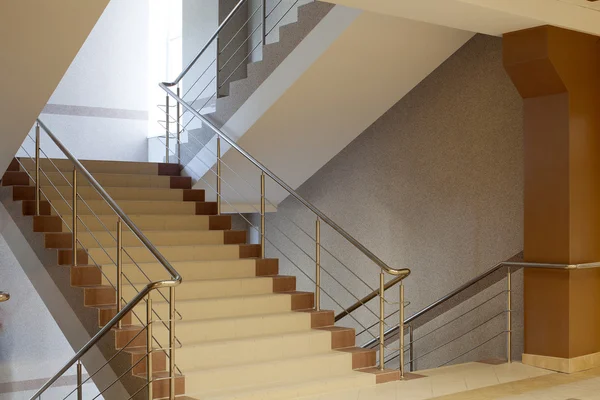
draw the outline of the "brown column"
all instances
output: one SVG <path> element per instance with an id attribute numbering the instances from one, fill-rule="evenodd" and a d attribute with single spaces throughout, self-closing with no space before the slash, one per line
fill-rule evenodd
<path id="1" fill-rule="evenodd" d="M 504 66 L 524 100 L 524 256 L 526 261 L 573 264 L 600 261 L 600 46 L 598 37 L 555 27 L 543 26 L 504 35 Z M 550 368 L 572 372 L 596 357 L 578 358 L 600 352 L 600 270 L 530 270 L 525 270 L 525 362 L 542 363 Z M 599 355 L 596 365 L 600 365 Z"/>

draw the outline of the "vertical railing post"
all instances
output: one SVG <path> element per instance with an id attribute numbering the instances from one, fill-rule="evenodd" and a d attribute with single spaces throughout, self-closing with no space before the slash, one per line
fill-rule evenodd
<path id="1" fill-rule="evenodd" d="M 122 308 L 122 280 L 123 276 L 122 269 L 123 242 L 122 231 L 122 221 L 120 217 L 117 220 L 117 229 L 116 233 L 117 243 L 116 265 L 117 269 L 116 286 L 116 312 L 119 313 Z M 119 319 L 117 327 L 120 328 L 122 327 L 122 321 Z"/>
<path id="2" fill-rule="evenodd" d="M 165 144 L 166 142 L 166 155 L 165 162 L 169 164 L 170 151 L 169 147 L 170 133 L 169 123 L 170 115 L 169 95 L 167 93 L 166 98 L 166 106 L 165 110 L 166 116 L 166 122 L 165 127 L 166 139 Z"/>
<path id="3" fill-rule="evenodd" d="M 384 274 L 382 271 L 380 274 L 380 287 L 379 291 L 380 303 L 379 328 L 379 369 L 384 371 L 385 365 L 385 354 L 384 350 L 385 340 L 385 316 L 384 293 L 385 289 Z"/>
<path id="4" fill-rule="evenodd" d="M 511 290 L 512 286 L 511 281 L 511 267 L 508 267 L 507 272 L 507 362 L 510 363 L 512 362 L 512 317 Z"/>
<path id="5" fill-rule="evenodd" d="M 222 199 L 221 186 L 222 182 L 221 173 L 221 138 L 217 133 L 217 144 L 216 142 L 217 150 L 216 152 L 217 156 L 217 162 L 216 166 L 217 170 L 216 175 L 217 180 L 216 184 L 217 198 L 217 214 L 220 215 L 221 213 Z"/>
<path id="6" fill-rule="evenodd" d="M 82 390 L 82 381 L 83 383 L 82 376 L 82 367 L 81 360 L 78 360 L 76 369 L 77 371 L 77 400 L 81 400 L 83 399 Z"/>
<path id="7" fill-rule="evenodd" d="M 261 30 L 261 35 L 262 45 L 265 46 L 266 44 L 267 35 L 266 26 L 267 13 L 266 8 L 266 0 L 262 0 L 261 25 L 262 29 Z"/>
<path id="8" fill-rule="evenodd" d="M 404 335 L 404 319 L 405 315 L 404 310 L 404 286 L 403 281 L 400 281 L 399 307 L 399 347 L 400 351 L 399 355 L 400 355 L 399 359 L 400 363 L 400 378 L 403 379 L 405 370 L 404 363 L 405 342 Z"/>
<path id="9" fill-rule="evenodd" d="M 410 362 L 409 364 L 410 372 L 413 372 L 414 370 L 414 329 L 412 325 L 409 325 L 409 352 Z"/>
<path id="10" fill-rule="evenodd" d="M 216 39 L 217 50 L 216 61 L 216 70 L 215 81 L 216 89 L 215 96 L 218 100 L 221 96 L 220 90 L 221 88 L 221 53 L 220 36 L 218 35 Z"/>
<path id="11" fill-rule="evenodd" d="M 152 343 L 152 301 L 151 296 L 149 293 L 146 305 L 146 352 L 147 356 L 146 361 L 146 369 L 148 393 L 148 400 L 153 400 L 153 389 L 152 385 L 153 375 Z"/>
<path id="12" fill-rule="evenodd" d="M 169 394 L 170 392 L 169 399 L 171 400 L 175 400 L 175 287 L 170 287 L 169 298 Z"/>
<path id="13" fill-rule="evenodd" d="M 266 202 L 265 198 L 266 192 L 265 176 L 264 171 L 261 174 L 261 213 L 260 234 L 261 254 L 261 258 L 265 259 L 265 228 L 266 230 L 265 224 Z"/>
<path id="14" fill-rule="evenodd" d="M 40 127 L 39 123 L 36 123 L 35 134 L 35 183 L 36 187 L 35 191 L 35 198 L 36 216 L 40 216 L 40 201 L 41 193 L 40 170 L 41 166 L 40 165 Z"/>
<path id="15" fill-rule="evenodd" d="M 73 266 L 77 266 L 77 262 L 78 254 L 77 256 L 78 242 L 78 192 L 77 171 L 76 167 L 73 168 L 72 187 L 73 191 L 72 192 L 72 250 L 73 254 L 72 256 Z"/>
<path id="16" fill-rule="evenodd" d="M 181 105 L 179 101 L 176 102 L 177 122 L 177 155 L 178 163 L 181 163 Z M 180 97 L 180 93 L 181 91 L 180 86 L 178 83 L 177 90 L 177 97 L 181 98 Z"/>
<path id="17" fill-rule="evenodd" d="M 320 254 L 321 248 L 320 219 L 321 218 L 317 217 L 316 222 L 316 250 L 315 259 L 316 265 L 315 263 L 316 268 L 315 283 L 316 284 L 315 291 L 315 310 L 320 312 L 321 278 L 321 259 Z"/>

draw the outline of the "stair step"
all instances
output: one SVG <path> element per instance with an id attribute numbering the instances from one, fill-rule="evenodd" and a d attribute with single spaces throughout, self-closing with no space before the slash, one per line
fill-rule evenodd
<path id="1" fill-rule="evenodd" d="M 291 289 L 285 291 L 295 290 L 295 277 L 285 277 L 259 277 L 206 280 L 185 280 L 176 289 L 176 295 L 177 301 L 194 299 L 227 298 L 234 298 L 244 296 L 268 294 L 275 294 L 275 286 L 277 281 L 286 280 L 291 282 Z M 135 288 L 130 285 L 123 285 L 123 298 L 128 299 L 133 298 L 145 284 L 138 284 Z"/>
<path id="2" fill-rule="evenodd" d="M 307 309 L 313 307 L 313 294 L 308 292 L 292 292 L 288 293 L 249 295 L 230 297 L 222 297 L 202 299 L 177 300 L 177 310 L 182 316 L 184 320 L 206 320 L 210 319 L 281 313 L 298 309 Z M 154 296 L 153 307 L 161 319 L 168 320 L 169 305 L 158 296 Z M 138 313 L 143 315 L 145 307 L 140 305 Z"/>
<path id="3" fill-rule="evenodd" d="M 165 201 L 205 201 L 205 191 L 201 189 L 182 189 L 160 188 L 134 187 L 104 187 L 105 191 L 116 201 L 123 200 L 142 200 Z M 44 195 L 46 200 L 58 200 L 62 201 L 63 199 L 71 200 L 72 196 L 72 187 L 64 185 L 59 185 L 55 188 L 50 186 L 44 188 Z M 95 188 L 88 186 L 83 186 L 78 188 L 78 193 L 85 201 L 96 200 L 101 200 L 102 198 Z M 13 190 L 19 190 L 24 192 L 19 197 L 13 200 L 34 200 L 35 191 L 33 186 L 15 186 Z"/>
<path id="4" fill-rule="evenodd" d="M 122 200 L 117 203 L 126 214 L 149 215 L 161 214 L 166 215 L 209 215 L 216 214 L 216 203 L 210 202 L 160 201 L 128 200 Z M 78 212 L 81 215 L 89 215 L 93 213 L 99 215 L 116 215 L 109 204 L 103 200 L 86 200 L 85 203 L 79 201 Z M 52 202 L 52 215 L 66 215 L 72 212 L 71 205 L 61 200 Z M 202 211 L 205 207 L 215 204 L 215 213 L 210 212 L 208 213 Z"/>
<path id="5" fill-rule="evenodd" d="M 177 364 L 183 371 L 216 368 L 227 366 L 238 365 L 280 360 L 287 358 L 314 355 L 331 352 L 331 338 L 328 332 L 309 329 L 305 331 L 227 340 L 190 344 L 184 343 L 183 347 L 177 350 L 176 356 Z"/>
<path id="6" fill-rule="evenodd" d="M 231 229 L 231 216 L 225 215 L 148 215 L 141 215 L 134 213 L 128 214 L 128 216 L 141 231 L 151 230 L 226 230 Z M 42 216 L 34 217 L 34 230 L 37 232 L 55 232 L 60 231 L 65 232 L 69 231 L 68 227 L 72 226 L 72 216 L 70 213 L 60 216 Z M 84 232 L 88 230 L 95 231 L 101 231 L 107 229 L 104 227 L 116 227 L 116 216 L 114 215 L 80 215 L 81 222 L 78 224 L 80 232 Z"/>
<path id="7" fill-rule="evenodd" d="M 237 244 L 244 244 L 246 241 L 246 231 L 224 231 L 210 230 L 200 231 L 176 231 L 146 231 L 142 233 L 156 246 L 171 246 Z M 115 246 L 117 234 L 116 231 L 83 231 L 78 233 L 78 239 L 80 244 L 86 248 L 111 247 Z M 46 248 L 68 248 L 72 246 L 72 233 L 46 233 L 45 238 L 45 244 Z M 128 229 L 124 228 L 122 236 L 122 242 L 124 246 L 139 246 L 141 243 L 138 237 Z"/>
<path id="8" fill-rule="evenodd" d="M 225 386 L 229 390 L 242 389 L 249 386 L 270 385 L 281 385 L 298 383 L 303 381 L 324 380 L 351 374 L 351 354 L 331 351 L 326 353 L 301 357 L 296 357 L 258 363 L 185 371 L 187 391 L 187 395 L 197 395 L 201 392 L 205 397 L 212 391 L 222 390 Z M 357 376 L 357 379 L 374 382 L 374 376 L 369 379 Z"/>
<path id="9" fill-rule="evenodd" d="M 179 175 L 180 166 L 176 164 L 123 161 L 100 160 L 79 160 L 86 169 L 92 174 L 103 173 L 131 174 L 154 175 Z M 73 165 L 71 161 L 67 159 L 53 159 L 41 158 L 41 167 L 46 173 L 56 171 L 57 168 L 63 172 L 73 172 Z M 30 158 L 20 158 L 19 160 L 23 167 L 29 170 L 35 170 L 35 161 Z"/>
<path id="10" fill-rule="evenodd" d="M 294 332 L 305 331 L 311 328 L 311 316 L 308 312 L 287 312 L 264 314 L 224 318 L 204 319 L 185 319 L 176 323 L 176 334 L 178 339 L 185 344 L 224 340 L 245 338 Z M 164 341 L 168 336 L 166 329 L 157 324 L 154 331 L 156 337 Z"/>
<path id="11" fill-rule="evenodd" d="M 93 176 L 102 187 L 113 187 L 162 188 L 191 189 L 192 182 L 190 177 L 135 174 L 105 173 L 94 173 Z M 66 174 L 59 172 L 45 171 L 40 180 L 42 187 L 47 186 L 63 186 L 68 184 L 72 184 L 72 174 Z M 78 185 L 82 187 L 85 186 L 91 186 L 89 182 L 81 176 L 78 180 Z M 26 172 L 17 172 L 10 175 L 17 175 L 26 176 Z M 32 185 L 35 183 L 28 178 L 29 183 L 18 183 L 22 185 Z"/>
<path id="12" fill-rule="evenodd" d="M 285 400 L 320 394 L 325 395 L 332 392 L 348 390 L 349 389 L 372 386 L 376 383 L 374 377 L 358 372 L 351 372 L 337 376 L 322 379 L 298 380 L 282 383 L 277 383 L 240 387 L 231 389 L 217 390 L 210 392 L 200 392 L 196 393 L 189 390 L 190 399 L 196 398 L 206 400 Z"/>
<path id="13" fill-rule="evenodd" d="M 188 281 L 219 279 L 248 278 L 257 276 L 274 275 L 278 274 L 278 261 L 275 259 L 263 259 L 249 258 L 241 259 L 240 258 L 219 260 L 172 262 L 172 266 L 185 278 L 184 282 Z M 166 273 L 162 264 L 155 263 L 138 263 L 139 266 L 129 263 L 123 264 L 123 273 L 132 283 L 148 283 L 149 279 L 153 281 L 166 278 Z M 116 268 L 113 263 L 112 265 L 102 265 L 102 271 L 106 274 L 101 277 L 103 284 L 108 284 L 107 276 L 113 283 L 116 276 Z M 138 266 L 142 269 L 144 273 L 141 272 Z"/>
<path id="14" fill-rule="evenodd" d="M 256 257 L 260 251 L 260 247 L 256 245 L 234 244 L 236 245 L 203 245 L 181 246 L 158 246 L 157 248 L 164 257 L 171 262 L 184 261 L 196 261 L 227 260 L 239 258 L 247 258 Z M 80 262 L 86 264 L 96 264 L 100 265 L 113 264 L 116 256 L 116 247 L 107 247 L 103 249 L 99 248 L 88 248 L 89 262 L 84 257 L 80 259 Z M 150 263 L 157 260 L 146 247 L 134 247 L 130 246 L 125 248 L 124 258 L 126 262 L 132 259 L 137 263 Z M 61 252 L 65 254 L 71 254 L 72 250 L 59 250 L 59 257 Z"/>

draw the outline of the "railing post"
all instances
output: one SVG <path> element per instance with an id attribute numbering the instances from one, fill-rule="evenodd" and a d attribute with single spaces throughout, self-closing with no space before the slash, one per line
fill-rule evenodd
<path id="1" fill-rule="evenodd" d="M 36 216 L 40 216 L 40 201 L 41 193 L 40 170 L 40 128 L 39 123 L 36 123 L 35 134 L 35 181 L 36 189 L 35 196 L 36 212 Z"/>
<path id="2" fill-rule="evenodd" d="M 320 306 L 321 284 L 321 267 L 320 252 L 321 248 L 320 227 L 320 219 L 321 218 L 317 217 L 316 222 L 316 255 L 315 259 L 316 263 L 316 267 L 315 284 L 316 284 L 315 291 L 315 310 L 320 312 Z"/>
<path id="3" fill-rule="evenodd" d="M 72 201 L 73 199 L 72 206 L 72 251 L 73 253 L 72 258 L 73 262 L 73 266 L 77 266 L 77 262 L 78 236 L 78 193 L 77 170 L 75 166 L 73 169 L 72 187 L 73 191 Z"/>
<path id="4" fill-rule="evenodd" d="M 410 365 L 409 363 L 410 372 L 414 372 L 414 346 L 413 348 L 414 342 L 414 329 L 412 325 L 409 325 L 409 345 L 410 345 L 409 349 Z"/>
<path id="5" fill-rule="evenodd" d="M 116 233 L 117 241 L 116 268 L 117 266 L 116 293 L 116 312 L 119 313 L 122 308 L 122 280 L 123 276 L 122 271 L 122 263 L 123 247 L 122 243 L 123 239 L 122 234 L 122 221 L 120 217 L 117 220 L 117 231 Z M 117 327 L 120 328 L 122 327 L 122 321 L 119 319 Z"/>
<path id="6" fill-rule="evenodd" d="M 403 379 L 405 370 L 404 363 L 405 340 L 404 337 L 404 286 L 403 279 L 400 283 L 399 306 L 399 340 L 400 358 L 399 356 L 400 364 L 400 378 Z"/>
<path id="7" fill-rule="evenodd" d="M 217 214 L 220 215 L 221 213 L 222 196 L 221 189 L 222 180 L 221 179 L 221 138 L 217 133 L 217 144 L 216 142 L 217 150 L 216 152 L 217 156 L 217 166 L 216 164 L 217 171 L 216 175 L 217 175 L 216 189 L 217 193 Z"/>
<path id="8" fill-rule="evenodd" d="M 81 360 L 78 360 L 77 365 L 77 398 L 78 400 L 82 400 L 83 399 L 82 390 L 82 367 Z"/>
<path id="9" fill-rule="evenodd" d="M 385 365 L 385 354 L 384 350 L 385 340 L 385 316 L 384 293 L 385 289 L 384 274 L 382 271 L 380 274 L 380 286 L 379 295 L 380 299 L 379 332 L 379 369 L 384 371 Z"/>
<path id="10" fill-rule="evenodd" d="M 148 393 L 148 400 L 153 400 L 153 386 L 152 388 L 153 380 L 153 370 L 152 347 L 152 301 L 151 296 L 149 293 L 146 306 L 146 347 L 147 358 L 146 359 L 146 369 Z"/>
<path id="11" fill-rule="evenodd" d="M 169 164 L 170 153 L 169 149 L 170 145 L 169 143 L 170 137 L 169 118 L 170 120 L 169 100 L 169 96 L 167 93 L 166 98 L 166 122 L 165 127 L 166 139 L 165 144 L 166 142 L 166 157 L 165 162 Z"/>
<path id="12" fill-rule="evenodd" d="M 261 35 L 262 45 L 265 46 L 267 37 L 266 24 L 267 15 L 266 8 L 266 0 L 262 0 L 261 24 L 262 28 L 261 31 Z"/>
<path id="13" fill-rule="evenodd" d="M 261 254 L 261 258 L 265 259 L 265 218 L 266 208 L 265 195 L 266 193 L 265 175 L 263 171 L 261 174 L 261 213 L 260 234 Z"/>
<path id="14" fill-rule="evenodd" d="M 510 363 L 512 362 L 512 313 L 511 294 L 511 290 L 512 286 L 511 281 L 511 269 L 510 265 L 507 269 L 507 329 L 507 362 Z"/>
<path id="15" fill-rule="evenodd" d="M 180 164 L 181 162 L 181 105 L 178 100 L 176 103 L 177 121 L 177 158 Z M 177 90 L 177 97 L 180 97 L 180 93 L 181 91 L 180 86 L 178 83 Z"/>
<path id="16" fill-rule="evenodd" d="M 175 287 L 170 287 L 169 304 L 169 358 L 169 400 L 175 400 Z"/>

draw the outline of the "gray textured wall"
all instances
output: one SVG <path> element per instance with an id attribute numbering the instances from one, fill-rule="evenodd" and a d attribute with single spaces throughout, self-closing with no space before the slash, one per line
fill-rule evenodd
<path id="1" fill-rule="evenodd" d="M 502 68 L 500 38 L 477 35 L 451 57 L 298 189 L 299 193 L 314 204 L 391 266 L 412 268 L 412 274 L 406 282 L 406 295 L 411 304 L 407 308 L 408 316 L 499 262 L 522 251 L 522 207 L 523 185 L 522 162 L 522 100 Z M 294 200 L 289 198 L 279 205 L 278 212 L 268 218 L 268 256 L 281 258 L 281 272 L 299 276 L 299 290 L 314 290 L 314 285 L 297 270 L 302 269 L 309 277 L 314 278 L 314 240 L 299 230 L 294 223 L 313 236 L 315 218 Z M 377 287 L 379 269 L 327 227 L 322 227 L 322 240 L 326 248 L 369 285 Z M 367 293 L 367 287 L 324 251 L 322 266 L 351 291 L 346 290 L 324 272 L 323 289 L 332 293 L 339 304 L 346 306 Z M 464 320 L 420 342 L 417 351 L 421 354 L 454 334 L 458 335 L 504 309 L 505 297 L 501 296 Z M 420 369 L 439 364 L 459 354 L 469 346 L 486 340 L 505 327 L 505 318 L 500 317 L 420 363 Z M 455 361 L 504 355 L 504 337 L 499 337 L 477 351 Z M 515 354 L 521 354 L 520 273 L 515 278 Z M 433 326 L 454 312 L 455 317 L 469 308 L 464 304 L 427 326 Z M 503 288 L 502 282 L 478 296 L 482 301 Z M 373 315 L 362 311 L 357 318 L 365 325 L 375 321 Z M 325 296 L 322 306 L 339 310 L 339 306 Z M 358 326 L 355 320 L 346 319 L 345 325 Z M 418 336 L 428 330 L 425 326 L 416 331 Z M 292 244 L 285 236 L 292 238 L 300 247 Z M 396 289 L 389 295 L 397 298 Z"/>

